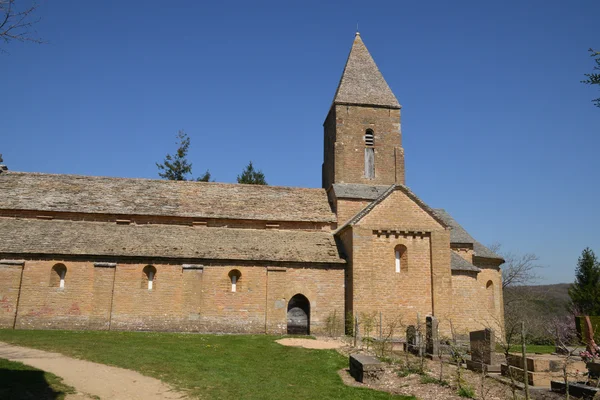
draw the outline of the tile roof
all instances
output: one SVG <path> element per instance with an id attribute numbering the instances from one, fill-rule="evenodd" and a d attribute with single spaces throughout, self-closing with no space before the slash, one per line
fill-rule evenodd
<path id="1" fill-rule="evenodd" d="M 0 173 L 0 209 L 11 209 L 85 213 L 173 216 L 180 217 L 242 219 L 257 220 L 280 221 L 333 222 L 337 220 L 329 205 L 326 190 L 271 186 L 140 179 L 13 172 Z"/>
<path id="2" fill-rule="evenodd" d="M 344 260 L 340 258 L 333 235 L 323 231 L 277 230 L 265 230 L 226 228 L 196 228 L 178 225 L 151 224 L 141 225 L 119 225 L 115 223 L 60 220 L 48 220 L 0 218 L 0 253 L 15 255 L 23 254 L 44 255 L 58 255 L 159 258 L 228 260 L 271 261 L 344 264 Z"/>
<path id="3" fill-rule="evenodd" d="M 461 257 L 453 251 L 451 251 L 451 271 L 465 271 L 480 272 L 481 269 L 473 265 Z"/>
<path id="4" fill-rule="evenodd" d="M 469 244 L 473 245 L 474 254 L 478 257 L 498 259 L 499 260 L 504 260 L 501 256 L 495 253 L 472 237 L 452 216 L 443 209 L 434 209 L 434 211 L 447 225 L 451 227 L 451 243 L 462 244 Z"/>
<path id="5" fill-rule="evenodd" d="M 398 101 L 389 87 L 359 35 L 357 32 L 334 98 L 334 104 L 352 104 L 381 106 L 393 108 L 400 108 Z"/>
<path id="6" fill-rule="evenodd" d="M 356 184 L 352 184 L 338 183 L 332 185 L 334 193 L 337 198 L 349 198 L 356 199 L 375 200 L 385 192 L 389 187 L 389 185 L 376 185 Z"/>

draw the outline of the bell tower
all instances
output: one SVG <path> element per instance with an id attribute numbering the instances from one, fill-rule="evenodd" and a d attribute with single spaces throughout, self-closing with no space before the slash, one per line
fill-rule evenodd
<path id="1" fill-rule="evenodd" d="M 357 32 L 331 107 L 324 123 L 324 160 L 322 170 L 322 188 L 329 189 L 333 183 L 341 183 L 375 185 L 390 185 L 396 183 L 405 184 L 404 153 L 401 143 L 400 112 L 401 106 L 386 82 L 362 40 Z"/>

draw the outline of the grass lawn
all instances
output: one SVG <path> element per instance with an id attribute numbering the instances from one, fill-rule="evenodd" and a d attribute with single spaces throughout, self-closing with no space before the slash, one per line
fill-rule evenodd
<path id="1" fill-rule="evenodd" d="M 348 359 L 333 350 L 313 350 L 283 346 L 273 342 L 279 337 L 260 335 L 209 335 L 165 333 L 79 331 L 34 331 L 0 330 L 0 341 L 46 350 L 54 351 L 74 357 L 139 371 L 145 375 L 156 377 L 176 387 L 187 389 L 192 396 L 209 399 L 412 399 L 367 389 L 350 387 L 343 384 L 337 371 L 348 366 Z"/>
<path id="2" fill-rule="evenodd" d="M 0 399 L 11 399 L 15 400 L 36 399 L 43 400 L 64 399 L 65 394 L 70 393 L 76 393 L 73 388 L 62 383 L 62 379 L 52 374 L 28 366 L 18 362 L 14 362 L 0 358 Z"/>
<path id="3" fill-rule="evenodd" d="M 555 352 L 555 346 L 549 345 L 526 345 L 526 349 L 527 353 L 550 354 Z M 515 346 L 511 346 L 510 351 L 512 353 L 521 353 L 521 345 L 513 345 Z"/>

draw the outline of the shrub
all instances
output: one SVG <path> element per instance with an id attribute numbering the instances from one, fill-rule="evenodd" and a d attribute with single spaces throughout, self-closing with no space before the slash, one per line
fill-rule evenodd
<path id="1" fill-rule="evenodd" d="M 475 393 L 473 388 L 467 385 L 463 385 L 458 389 L 457 394 L 461 397 L 469 398 L 473 398 L 475 397 Z"/>
<path id="2" fill-rule="evenodd" d="M 441 386 L 449 386 L 449 383 L 445 380 L 440 380 L 429 375 L 425 374 L 424 373 L 421 377 L 420 382 L 423 384 L 437 384 Z"/>

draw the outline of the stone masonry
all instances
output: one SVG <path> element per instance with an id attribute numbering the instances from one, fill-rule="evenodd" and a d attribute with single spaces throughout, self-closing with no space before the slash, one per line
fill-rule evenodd
<path id="1" fill-rule="evenodd" d="M 293 315 L 309 333 L 342 332 L 344 317 L 381 315 L 383 326 L 402 319 L 403 325 L 420 325 L 425 316 L 439 324 L 440 338 L 450 335 L 450 325 L 462 334 L 492 326 L 499 330 L 503 325 L 501 267 L 504 260 L 471 237 L 444 209 L 432 209 L 405 185 L 404 150 L 402 146 L 401 106 L 357 33 L 324 125 L 324 150 L 321 189 L 14 172 L 2 169 L 0 182 L 0 328 L 53 329 L 138 330 L 286 334 Z M 330 327 L 333 314 L 340 326 Z"/>

